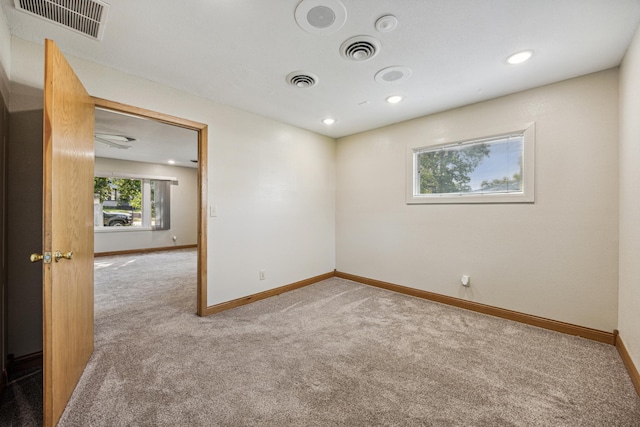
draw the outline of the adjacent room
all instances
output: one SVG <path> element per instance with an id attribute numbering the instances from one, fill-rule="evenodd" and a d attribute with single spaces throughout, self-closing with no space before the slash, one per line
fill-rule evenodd
<path id="1" fill-rule="evenodd" d="M 95 109 L 95 137 L 94 194 L 98 194 L 95 216 L 94 252 L 98 255 L 142 249 L 156 249 L 197 247 L 198 142 L 196 132 L 148 119 L 143 119 L 103 109 Z"/>
<path id="2" fill-rule="evenodd" d="M 43 417 L 35 425 L 593 425 L 640 426 L 640 197 L 640 0 L 489 0 L 485 1 L 305 0 L 183 3 L 121 0 L 37 1 L 0 0 L 1 173 L 1 389 L 9 390 L 15 369 L 43 371 Z M 156 132 L 155 141 L 183 131 L 189 140 L 129 158 L 146 140 L 118 120 L 177 126 Z M 69 332 L 59 335 L 56 277 L 66 277 L 82 297 L 64 298 L 66 306 L 87 314 L 63 319 Z M 46 218 L 71 205 L 65 237 Z M 146 265 L 151 273 L 132 288 L 123 272 Z M 55 344 L 65 339 L 74 368 L 69 370 Z M 79 155 L 63 144 L 88 139 L 92 140 Z M 168 191 L 173 201 L 167 217 L 162 200 Z M 110 282 L 128 296 L 120 300 L 109 288 Z M 95 282 L 83 271 L 96 265 Z"/>

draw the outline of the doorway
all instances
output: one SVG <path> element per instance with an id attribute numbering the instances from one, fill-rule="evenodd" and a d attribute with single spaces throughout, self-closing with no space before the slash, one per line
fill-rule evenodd
<path id="1" fill-rule="evenodd" d="M 197 230 L 196 234 L 197 244 L 197 280 L 196 311 L 198 315 L 203 316 L 206 312 L 206 276 L 207 270 L 206 266 L 207 252 L 206 240 L 207 232 L 206 216 L 207 208 L 207 125 L 155 112 L 100 99 L 91 98 L 97 108 L 103 108 L 116 112 L 192 130 L 197 132 L 197 158 L 198 162 L 197 169 Z M 33 112 L 34 131 L 37 135 L 29 143 L 29 147 L 41 153 L 42 135 L 42 116 L 42 110 Z M 42 351 L 29 355 L 33 357 L 34 361 L 42 365 Z M 34 191 L 32 187 L 30 193 L 39 199 L 41 198 L 40 192 Z M 34 231 L 39 241 L 41 239 L 42 229 Z M 42 272 L 38 278 L 32 282 L 42 282 Z M 41 271 L 39 266 L 34 265 L 31 270 Z M 39 184 L 33 186 L 41 185 L 41 177 L 35 177 Z M 20 150 L 25 151 L 25 144 L 21 144 Z M 41 380 L 38 385 L 41 391 L 43 386 Z M 42 305 L 37 309 L 42 314 Z M 39 220 L 34 222 L 39 225 Z"/>
<path id="2" fill-rule="evenodd" d="M 93 100 L 97 108 L 157 122 L 197 132 L 197 160 L 197 175 L 197 229 L 196 233 L 197 257 L 197 300 L 196 311 L 199 316 L 205 316 L 207 305 L 207 279 L 206 275 L 207 243 L 207 175 L 208 158 L 207 153 L 207 125 L 200 123 L 152 111 L 94 97 Z"/>

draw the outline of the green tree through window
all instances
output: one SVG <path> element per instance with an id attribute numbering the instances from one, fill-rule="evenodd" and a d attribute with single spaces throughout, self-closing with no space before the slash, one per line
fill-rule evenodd
<path id="1" fill-rule="evenodd" d="M 464 140 L 451 138 L 449 142 L 428 146 L 409 145 L 407 152 L 407 163 L 406 204 L 496 203 L 534 203 L 534 183 L 535 123 L 503 126 L 504 133 L 498 133 L 495 128 L 489 131 L 482 137 Z"/>
<path id="2" fill-rule="evenodd" d="M 101 177 L 94 177 L 94 194 L 98 194 L 100 199 L 100 203 L 110 199 L 112 191 L 111 185 L 111 181 L 109 178 Z"/>
<path id="3" fill-rule="evenodd" d="M 127 179 L 118 178 L 112 180 L 119 197 L 118 198 L 121 204 L 129 204 L 135 209 L 141 209 L 141 195 L 142 193 L 141 180 Z"/>
<path id="4" fill-rule="evenodd" d="M 417 167 L 420 179 L 420 194 L 458 193 L 471 191 L 471 175 L 484 158 L 490 156 L 490 148 L 485 144 L 475 144 L 466 146 L 462 146 L 451 149 L 431 151 L 418 154 L 417 161 Z"/>
<path id="5" fill-rule="evenodd" d="M 101 203 L 107 200 L 114 200 L 123 205 L 129 205 L 137 210 L 141 209 L 142 203 L 142 180 L 118 178 L 94 177 L 94 194 L 98 194 Z"/>

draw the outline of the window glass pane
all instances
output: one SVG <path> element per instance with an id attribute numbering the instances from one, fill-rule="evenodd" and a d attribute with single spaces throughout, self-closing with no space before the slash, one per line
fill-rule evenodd
<path id="1" fill-rule="evenodd" d="M 131 179 L 94 177 L 94 193 L 102 205 L 103 226 L 115 227 L 128 226 L 142 226 L 142 184 L 141 180 Z"/>
<path id="2" fill-rule="evenodd" d="M 449 195 L 511 193 L 522 193 L 524 134 L 517 134 L 484 140 L 468 142 L 431 149 L 422 150 L 415 153 L 415 160 L 416 180 L 414 194 L 424 196 L 445 194 Z"/>

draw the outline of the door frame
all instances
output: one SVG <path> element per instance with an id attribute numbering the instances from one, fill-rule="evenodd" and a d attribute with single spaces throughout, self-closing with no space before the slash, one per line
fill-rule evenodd
<path id="1" fill-rule="evenodd" d="M 208 178 L 208 126 L 205 124 L 125 104 L 96 97 L 92 97 L 95 107 L 106 109 L 153 120 L 163 123 L 196 131 L 198 135 L 198 189 L 197 222 L 197 307 L 196 313 L 200 316 L 206 316 L 207 304 L 207 234 Z"/>

